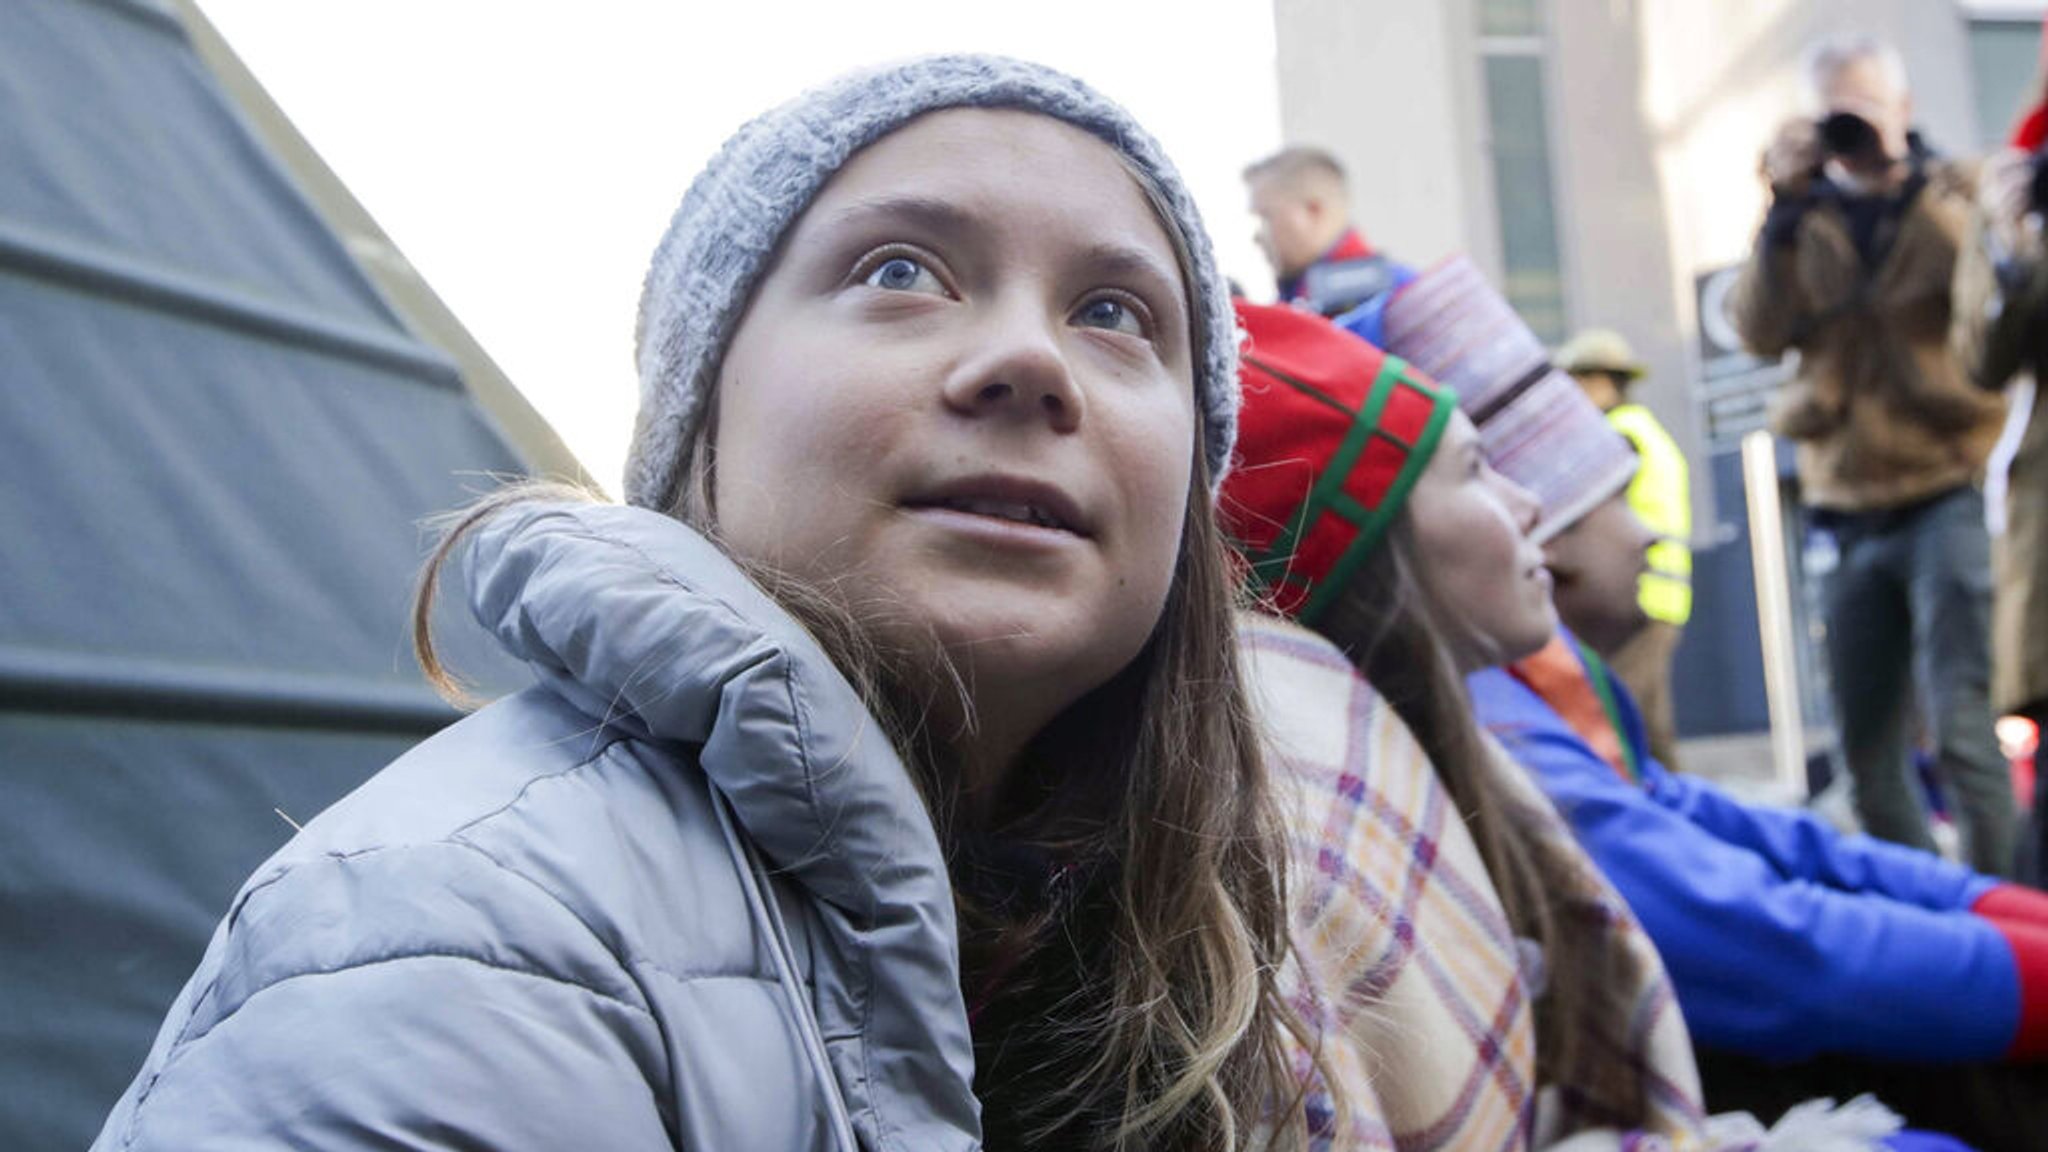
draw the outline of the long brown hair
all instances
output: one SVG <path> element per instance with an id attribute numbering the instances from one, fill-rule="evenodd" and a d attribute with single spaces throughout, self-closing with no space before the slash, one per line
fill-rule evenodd
<path id="1" fill-rule="evenodd" d="M 1063 906 L 994 907 L 963 890 L 963 985 L 971 992 L 1002 979 L 991 999 L 1011 1001 L 1011 1035 L 987 1036 L 977 1027 L 977 1079 L 992 1147 L 1077 1138 L 1096 1148 L 1246 1148 L 1254 1128 L 1271 1126 L 1278 1146 L 1298 1142 L 1301 1088 L 1286 1055 L 1285 1036 L 1313 1045 L 1274 983 L 1288 947 L 1284 841 L 1239 677 L 1232 617 L 1232 579 L 1200 476 L 1186 508 L 1180 561 L 1160 622 L 1138 658 L 1112 681 L 1068 709 L 1027 749 L 1002 829 L 963 826 L 952 800 L 942 747 L 920 724 L 928 689 L 907 687 L 898 658 L 869 639 L 856 614 L 835 592 L 750 566 L 757 581 L 817 637 L 897 741 L 955 858 L 989 855 L 967 839 L 990 833 L 1091 871 L 1082 893 Z M 463 693 L 434 650 L 429 616 L 442 568 L 467 532 L 504 507 L 527 499 L 588 497 L 560 486 L 528 485 L 493 494 L 451 523 L 423 572 L 414 607 L 414 648 L 430 679 L 454 699 Z M 716 521 L 708 517 L 709 452 L 698 451 L 674 515 L 716 539 Z"/>
<path id="2" fill-rule="evenodd" d="M 1315 628 L 1343 648 L 1416 736 L 1457 808 L 1464 817 L 1514 933 L 1541 946 L 1545 978 L 1534 1003 L 1538 1085 L 1569 1081 L 1574 1091 L 1597 1100 L 1605 1123 L 1637 1127 L 1649 1114 L 1641 1070 L 1628 1058 L 1629 1003 L 1624 999 L 1632 983 L 1617 966 L 1630 962 L 1599 925 L 1581 923 L 1586 908 L 1569 897 L 1582 890 L 1583 861 L 1537 831 L 1541 822 L 1516 818 L 1493 775 L 1504 767 L 1475 719 L 1457 663 L 1442 638 L 1451 634 L 1457 618 L 1420 577 L 1410 518 L 1405 512 Z"/>
<path id="3" fill-rule="evenodd" d="M 1205 463 L 1197 450 L 1176 571 L 1160 620 L 1138 657 L 1115 678 L 1066 710 L 1027 748 L 990 820 L 969 825 L 954 802 L 944 743 L 922 724 L 935 677 L 874 642 L 841 591 L 741 562 L 761 587 L 810 630 L 868 703 L 916 778 L 951 858 L 962 915 L 962 986 L 977 1004 L 977 1080 L 990 1147 L 1048 1145 L 1113 1149 L 1237 1149 L 1265 1129 L 1279 1148 L 1301 1144 L 1303 1086 L 1290 1065 L 1287 1037 L 1314 1051 L 1314 1042 L 1276 985 L 1289 946 L 1284 835 L 1240 678 L 1233 618 L 1235 580 L 1211 505 Z M 497 510 L 523 499 L 578 495 L 561 487 L 528 486 L 494 494 L 452 522 L 423 572 L 414 608 L 414 643 L 420 663 L 439 688 L 460 693 L 432 646 L 430 612 L 441 570 L 465 533 Z M 672 516 L 717 541 L 713 453 L 716 395 L 687 456 Z M 970 878 L 995 873 L 998 885 L 1031 887 L 1034 858 L 1070 890 L 1052 899 L 1042 889 L 1013 900 Z"/>

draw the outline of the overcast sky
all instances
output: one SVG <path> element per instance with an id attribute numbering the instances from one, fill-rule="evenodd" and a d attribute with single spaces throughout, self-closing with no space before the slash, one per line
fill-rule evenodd
<path id="1" fill-rule="evenodd" d="M 208 17 L 350 189 L 596 476 L 615 493 L 636 400 L 631 355 L 632 319 L 645 262 L 689 180 L 729 133 L 751 115 L 849 67 L 937 51 L 993 49 L 1072 71 L 1124 104 L 1162 141 L 1193 187 L 1227 271 L 1257 294 L 1270 293 L 1269 274 L 1253 246 L 1238 170 L 1280 143 L 1270 0 L 1082 2 L 1076 0 L 803 2 L 582 0 L 575 4 L 498 0 L 199 0 Z"/>

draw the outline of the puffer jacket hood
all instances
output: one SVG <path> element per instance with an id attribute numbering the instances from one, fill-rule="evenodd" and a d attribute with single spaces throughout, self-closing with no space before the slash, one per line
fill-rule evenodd
<path id="1" fill-rule="evenodd" d="M 662 515 L 631 507 L 545 504 L 514 508 L 479 529 L 470 551 L 475 616 L 548 685 L 590 716 L 633 726 L 657 744 L 698 748 L 697 761 L 770 866 L 816 900 L 843 982 L 820 989 L 815 1010 L 839 1083 L 870 1147 L 885 1130 L 917 1148 L 916 1123 L 952 1096 L 951 1123 L 971 1117 L 972 1045 L 960 994 L 953 896 L 936 836 L 905 768 L 852 689 L 809 635 L 702 536 Z"/>
<path id="2" fill-rule="evenodd" d="M 488 1146 L 843 1148 L 926 1150 L 979 1148 L 971 1043 L 959 982 L 952 892 L 936 835 L 904 767 L 849 685 L 810 637 L 701 536 L 662 515 L 630 507 L 532 503 L 508 507 L 475 531 L 467 552 L 474 613 L 540 680 L 426 741 L 307 826 L 246 883 L 95 1148 L 163 1148 L 273 1142 L 330 1149 L 449 1142 Z"/>

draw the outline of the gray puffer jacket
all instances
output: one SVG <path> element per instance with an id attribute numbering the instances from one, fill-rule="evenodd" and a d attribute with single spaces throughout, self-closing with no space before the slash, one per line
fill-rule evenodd
<path id="1" fill-rule="evenodd" d="M 246 883 L 94 1148 L 851 1149 L 969 1149 L 979 1146 L 970 1039 L 959 989 L 952 896 L 938 843 L 905 771 L 852 692 L 813 641 L 700 536 L 661 515 L 627 507 L 531 504 L 506 511 L 479 530 L 470 549 L 476 615 L 538 674 L 539 685 L 492 705 L 425 742 L 306 827 Z"/>

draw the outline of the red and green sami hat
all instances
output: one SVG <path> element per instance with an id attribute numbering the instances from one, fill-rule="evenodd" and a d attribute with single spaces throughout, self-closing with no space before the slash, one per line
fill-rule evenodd
<path id="1" fill-rule="evenodd" d="M 1309 312 L 1236 301 L 1236 316 L 1247 337 L 1241 356 L 1240 379 L 1243 390 L 1236 464 L 1223 486 L 1219 510 L 1248 560 L 1252 585 L 1268 592 L 1277 608 L 1309 624 L 1324 612 L 1385 534 L 1429 461 L 1457 405 L 1456 398 L 1398 359 Z"/>

